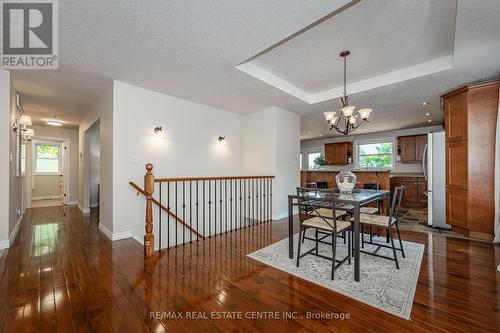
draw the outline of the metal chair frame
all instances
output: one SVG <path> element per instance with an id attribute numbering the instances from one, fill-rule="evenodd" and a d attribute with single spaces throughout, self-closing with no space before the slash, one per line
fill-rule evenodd
<path id="1" fill-rule="evenodd" d="M 299 227 L 298 248 L 296 266 L 299 267 L 300 262 L 300 258 L 310 254 L 332 261 L 331 279 L 334 280 L 335 270 L 347 261 L 351 264 L 351 251 L 349 250 L 347 256 L 341 260 L 336 259 L 337 231 L 336 204 L 333 199 L 335 191 L 331 189 L 314 189 L 297 187 L 297 195 L 299 199 Z M 316 246 L 301 255 L 301 251 L 302 235 L 308 227 L 316 229 L 314 241 Z M 308 217 L 307 212 L 315 212 L 315 218 L 321 218 L 332 230 L 321 229 L 313 226 L 303 226 L 303 223 L 309 219 L 303 217 Z M 319 243 L 331 244 L 333 255 L 329 257 L 319 254 Z M 310 199 L 305 195 L 309 192 L 324 193 L 324 199 Z M 332 209 L 332 218 L 324 216 L 318 212 L 318 208 L 325 208 Z M 332 235 L 332 242 L 328 243 L 323 240 Z M 351 238 L 349 235 L 348 240 L 348 250 L 351 249 Z M 352 229 L 352 223 L 351 226 L 344 230 L 351 233 Z M 325 236 L 319 238 L 319 231 Z M 327 198 L 329 194 L 331 197 Z"/>

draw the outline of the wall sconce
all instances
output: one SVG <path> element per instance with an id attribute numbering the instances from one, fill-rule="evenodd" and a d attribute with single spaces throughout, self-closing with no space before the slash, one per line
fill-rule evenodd
<path id="1" fill-rule="evenodd" d="M 35 134 L 34 129 L 30 128 L 31 129 L 26 129 L 23 134 L 23 138 L 27 141 L 31 141 L 31 138 L 35 136 Z"/>
<path id="2" fill-rule="evenodd" d="M 13 125 L 13 130 L 15 133 L 20 126 L 21 128 L 21 130 L 25 131 L 27 126 L 32 126 L 32 122 L 31 117 L 27 115 L 23 115 L 18 121 L 17 119 Z"/>
<path id="3" fill-rule="evenodd" d="M 154 128 L 154 132 L 156 136 L 163 136 L 163 130 L 162 126 L 159 126 Z"/>
<path id="4" fill-rule="evenodd" d="M 226 137 L 224 136 L 219 136 L 218 139 L 219 144 L 221 144 L 225 145 L 227 142 Z"/>

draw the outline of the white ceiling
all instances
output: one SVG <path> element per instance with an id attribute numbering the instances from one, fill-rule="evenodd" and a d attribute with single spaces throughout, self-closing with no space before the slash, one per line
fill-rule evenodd
<path id="1" fill-rule="evenodd" d="M 228 0 L 196 1 L 68 0 L 59 2 L 59 71 L 14 71 L 16 88 L 21 91 L 26 112 L 41 118 L 55 114 L 73 126 L 80 121 L 101 92 L 106 80 L 114 79 L 233 112 L 242 113 L 257 111 L 270 106 L 278 106 L 302 115 L 302 139 L 330 134 L 321 112 L 339 107 L 338 99 L 310 104 L 239 70 L 236 66 L 328 15 L 350 2 L 346 0 L 327 1 L 277 0 L 270 1 Z M 363 0 L 282 44 L 256 60 L 262 66 L 310 93 L 337 86 L 340 81 L 338 52 L 344 48 L 352 51 L 348 75 L 358 81 L 451 54 L 453 68 L 432 74 L 352 94 L 352 105 L 374 107 L 372 122 L 359 131 L 378 131 L 427 125 L 420 102 L 431 101 L 425 109 L 432 112 L 433 124 L 443 121 L 438 99 L 441 93 L 468 82 L 500 75 L 500 41 L 497 35 L 500 30 L 500 0 L 458 0 L 455 17 L 455 0 L 419 0 L 376 1 Z"/>

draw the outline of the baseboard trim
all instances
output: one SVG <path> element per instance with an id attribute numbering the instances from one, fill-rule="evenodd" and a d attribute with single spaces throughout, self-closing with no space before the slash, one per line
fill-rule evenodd
<path id="1" fill-rule="evenodd" d="M 62 196 L 42 196 L 38 197 L 32 197 L 32 201 L 35 200 L 33 201 L 42 200 L 49 200 L 58 199 L 62 199 Z"/>
<path id="2" fill-rule="evenodd" d="M 138 236 L 133 236 L 133 239 L 140 243 L 142 245 L 144 245 L 144 241 L 143 238 L 142 238 Z"/>
<path id="3" fill-rule="evenodd" d="M 84 208 L 80 205 L 78 205 L 79 210 L 82 211 L 83 214 L 90 214 L 90 208 Z"/>
<path id="4" fill-rule="evenodd" d="M 23 214 L 22 213 L 18 220 L 10 236 L 9 237 L 9 246 L 13 243 L 19 230 L 20 226 L 22 222 L 23 216 Z"/>
<path id="5" fill-rule="evenodd" d="M 99 223 L 99 230 L 108 238 L 113 241 L 115 241 L 123 239 L 132 238 L 133 236 L 132 232 L 131 231 L 127 231 L 118 233 L 113 233 L 103 225 L 104 224 Z"/>
<path id="6" fill-rule="evenodd" d="M 67 204 L 70 205 L 78 205 L 78 201 L 71 201 Z"/>

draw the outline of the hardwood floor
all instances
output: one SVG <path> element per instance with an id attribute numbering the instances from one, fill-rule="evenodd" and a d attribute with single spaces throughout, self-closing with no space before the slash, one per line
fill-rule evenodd
<path id="1" fill-rule="evenodd" d="M 76 208 L 50 207 L 28 210 L 13 246 L 0 257 L 0 324 L 4 332 L 64 332 L 71 331 L 160 332 L 239 331 L 292 332 L 296 331 L 413 332 L 498 332 L 500 328 L 500 272 L 495 271 L 499 258 L 499 248 L 487 243 L 447 237 L 440 235 L 403 231 L 403 239 L 425 244 L 425 251 L 410 321 L 403 320 L 248 258 L 246 254 L 286 237 L 287 220 L 263 224 L 163 252 L 156 260 L 144 265 L 142 245 L 132 239 L 112 242 L 98 231 L 95 216 L 83 217 Z M 259 313 L 292 311 L 303 317 L 307 311 L 315 313 L 341 313 L 350 315 L 348 319 L 257 319 Z M 226 319 L 210 318 L 211 314 L 222 316 L 224 312 L 242 312 L 243 319 Z M 207 314 L 208 319 L 189 319 L 185 317 L 192 311 L 191 317 Z"/>

